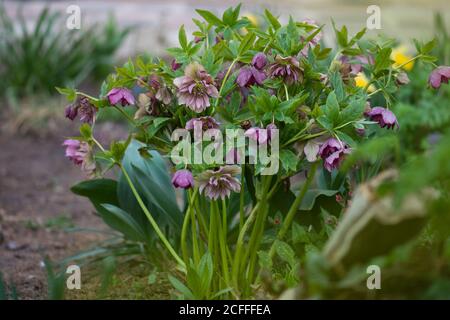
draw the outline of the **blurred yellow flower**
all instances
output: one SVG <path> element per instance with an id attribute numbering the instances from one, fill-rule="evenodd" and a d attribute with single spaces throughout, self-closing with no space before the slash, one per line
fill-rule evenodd
<path id="1" fill-rule="evenodd" d="M 257 27 L 259 26 L 259 20 L 257 16 L 251 13 L 247 13 L 242 16 L 246 18 L 251 22 L 252 26 Z"/>
<path id="2" fill-rule="evenodd" d="M 413 66 L 414 66 L 414 62 L 412 61 L 406 64 L 404 64 L 413 58 L 413 57 L 407 54 L 407 49 L 405 46 L 401 46 L 392 50 L 391 57 L 392 60 L 394 60 L 394 67 L 398 67 L 402 66 L 404 70 L 408 71 L 412 70 Z"/>
<path id="3" fill-rule="evenodd" d="M 357 74 L 355 78 L 355 82 L 356 86 L 361 88 L 365 88 L 369 82 L 369 80 L 364 73 L 361 72 Z M 367 90 L 368 92 L 372 92 L 375 91 L 375 87 L 371 84 Z"/>
<path id="4" fill-rule="evenodd" d="M 369 82 L 369 81 L 364 73 L 361 72 L 357 74 L 357 75 L 355 78 L 355 85 L 358 87 L 365 88 Z M 366 91 L 371 92 L 375 91 L 375 87 L 372 85 L 369 85 L 368 90 Z"/>

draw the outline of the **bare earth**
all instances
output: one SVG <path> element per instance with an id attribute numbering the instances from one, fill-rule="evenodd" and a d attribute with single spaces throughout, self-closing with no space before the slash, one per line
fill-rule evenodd
<path id="1" fill-rule="evenodd" d="M 15 285 L 20 299 L 43 299 L 47 298 L 46 273 L 42 263 L 44 257 L 47 256 L 54 261 L 68 256 L 95 242 L 99 236 L 95 234 L 83 233 L 68 233 L 63 230 L 70 226 L 97 228 L 103 228 L 104 224 L 95 216 L 88 200 L 75 196 L 68 188 L 84 178 L 78 167 L 76 167 L 64 157 L 64 150 L 61 144 L 65 136 L 72 135 L 74 130 L 66 128 L 62 132 L 51 137 L 41 138 L 26 136 L 12 136 L 0 133 L 0 268 L 7 283 Z"/>

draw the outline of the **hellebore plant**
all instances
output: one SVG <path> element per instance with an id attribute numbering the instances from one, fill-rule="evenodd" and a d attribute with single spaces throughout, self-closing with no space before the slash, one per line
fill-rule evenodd
<path id="1" fill-rule="evenodd" d="M 342 162 L 361 142 L 398 125 L 395 114 L 389 110 L 393 94 L 399 86 L 407 83 L 403 66 L 417 60 L 430 64 L 434 60 L 428 55 L 433 43 L 417 44 L 418 55 L 399 65 L 390 59 L 392 49 L 388 43 L 361 42 L 365 29 L 350 38 L 345 27 L 339 30 L 333 25 L 338 44 L 334 53 L 321 43 L 322 27 L 312 21 L 295 22 L 291 17 L 284 27 L 269 11 L 265 11 L 267 27 L 259 28 L 239 16 L 240 6 L 226 10 L 221 18 L 208 11 L 196 10 L 204 20 L 193 20 L 198 28 L 189 38 L 182 26 L 179 32 L 179 47 L 167 49 L 173 57 L 169 63 L 159 59 L 129 61 L 110 75 L 104 83 L 98 98 L 70 89 L 59 89 L 72 103 L 65 112 L 71 121 L 81 114 L 81 136 L 65 142 L 67 156 L 76 164 L 89 164 L 90 172 L 100 176 L 109 168 L 118 167 L 137 201 L 163 245 L 174 259 L 185 280 L 186 286 L 172 277 L 174 285 L 188 298 L 250 298 L 261 283 L 261 258 L 272 260 L 289 232 L 309 189 L 316 184 L 316 171 L 325 176 L 336 175 Z M 183 142 L 189 152 L 183 157 L 173 158 L 172 183 L 187 199 L 180 238 L 181 243 L 178 247 L 157 224 L 151 211 L 144 202 L 122 161 L 125 150 L 132 139 L 141 141 L 143 158 L 147 150 L 155 150 L 169 157 Z M 105 108 L 115 108 L 131 124 L 130 139 L 104 147 L 94 137 L 95 114 Z M 448 81 L 448 67 L 438 67 L 430 77 L 430 85 L 435 88 Z M 238 145 L 223 147 L 222 134 L 230 130 L 238 133 Z M 204 139 L 192 145 L 178 140 L 180 131 Z M 211 151 L 209 161 L 191 161 L 194 150 Z M 258 156 L 264 151 L 276 162 L 276 170 L 266 174 L 268 163 Z M 275 233 L 268 234 L 268 219 L 274 216 L 279 211 Z M 284 199 L 284 208 L 280 210 L 275 198 L 284 192 L 293 197 Z M 295 174 L 301 185 L 297 190 L 292 187 L 290 181 Z M 357 80 L 358 75 L 363 75 L 367 80 L 362 86 Z M 370 109 L 370 102 L 376 98 L 378 106 Z"/>

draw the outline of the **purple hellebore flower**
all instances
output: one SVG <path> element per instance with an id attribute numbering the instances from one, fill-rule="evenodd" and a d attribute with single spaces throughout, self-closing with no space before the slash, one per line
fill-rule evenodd
<path id="1" fill-rule="evenodd" d="M 185 70 L 185 75 L 174 79 L 174 84 L 178 89 L 177 95 L 180 104 L 184 104 L 194 111 L 200 113 L 210 106 L 210 97 L 216 98 L 219 96 L 217 88 L 215 87 L 213 79 L 199 63 L 195 62 L 187 66 Z"/>
<path id="2" fill-rule="evenodd" d="M 270 123 L 272 124 L 267 125 L 266 129 L 262 129 L 258 127 L 252 127 L 245 131 L 244 135 L 255 141 L 256 141 L 260 144 L 263 144 L 271 140 L 271 134 L 272 130 L 278 129 L 274 123 Z"/>
<path id="3" fill-rule="evenodd" d="M 396 81 L 398 85 L 405 85 L 409 83 L 410 81 L 410 80 L 406 72 L 400 72 L 397 76 Z"/>
<path id="4" fill-rule="evenodd" d="M 236 177 L 241 171 L 240 166 L 230 165 L 228 166 L 223 166 L 216 170 L 208 170 L 202 173 L 198 176 L 199 186 L 199 191 L 204 194 L 211 199 L 216 200 L 219 198 L 224 199 L 230 196 L 231 191 L 236 192 L 240 192 L 241 185 L 239 181 Z"/>
<path id="5" fill-rule="evenodd" d="M 265 54 L 261 52 L 259 52 L 253 57 L 252 62 L 252 66 L 258 70 L 261 70 L 265 67 L 267 63 L 267 59 Z"/>
<path id="6" fill-rule="evenodd" d="M 255 55 L 252 60 L 251 66 L 245 67 L 241 69 L 238 76 L 236 80 L 237 84 L 242 88 L 247 88 L 251 86 L 256 84 L 261 86 L 266 77 L 266 76 L 263 70 L 267 63 L 267 59 L 264 53 L 260 52 Z"/>
<path id="7" fill-rule="evenodd" d="M 393 128 L 398 125 L 398 123 L 395 114 L 389 110 L 385 108 L 381 107 L 374 107 L 369 111 L 365 113 L 372 121 L 378 122 L 381 128 L 387 127 L 389 129 Z"/>
<path id="8" fill-rule="evenodd" d="M 66 150 L 65 155 L 69 160 L 73 161 L 74 164 L 79 165 L 82 163 L 86 153 L 84 152 L 85 148 L 82 148 L 82 145 L 87 143 L 86 142 L 82 142 L 78 140 L 70 139 L 68 139 L 64 141 L 63 146 L 66 146 Z"/>
<path id="9" fill-rule="evenodd" d="M 80 116 L 80 121 L 86 123 L 93 123 L 97 108 L 90 102 L 88 98 L 84 97 L 78 97 L 75 102 L 67 106 L 65 110 L 65 116 L 69 119 L 73 121 L 79 114 Z"/>
<path id="10" fill-rule="evenodd" d="M 364 55 L 360 55 L 352 57 L 351 58 L 347 56 L 344 55 L 339 58 L 339 60 L 344 66 L 349 66 L 350 70 L 350 74 L 355 75 L 363 71 L 362 70 L 363 65 L 372 64 L 374 63 L 372 55 L 368 57 Z"/>
<path id="11" fill-rule="evenodd" d="M 171 67 L 172 71 L 175 71 L 179 69 L 182 65 L 183 64 L 178 63 L 174 58 L 171 63 Z"/>
<path id="12" fill-rule="evenodd" d="M 278 55 L 275 58 L 275 62 L 270 65 L 268 71 L 268 75 L 273 78 L 282 78 L 286 84 L 291 85 L 297 82 L 303 82 L 303 71 L 298 60 L 294 57 L 282 57 Z"/>
<path id="13" fill-rule="evenodd" d="M 435 89 L 438 89 L 441 85 L 443 83 L 447 84 L 449 82 L 450 76 L 450 66 L 440 66 L 438 67 L 432 71 L 429 77 L 429 85 Z"/>
<path id="14" fill-rule="evenodd" d="M 344 143 L 337 140 L 333 138 L 330 138 L 321 145 L 319 149 L 318 154 L 324 161 L 324 168 L 330 172 L 334 169 L 338 167 L 343 160 L 346 154 L 350 153 L 350 148 Z"/>
<path id="15" fill-rule="evenodd" d="M 78 110 L 77 106 L 73 103 L 71 104 L 69 104 L 65 109 L 65 117 L 73 121 L 77 116 L 78 112 Z"/>
<path id="16" fill-rule="evenodd" d="M 192 188 L 194 185 L 194 179 L 192 173 L 188 170 L 182 169 L 184 170 L 180 170 L 176 171 L 172 178 L 172 184 L 177 188 L 181 188 L 185 189 Z"/>
<path id="17" fill-rule="evenodd" d="M 114 88 L 108 92 L 107 95 L 108 101 L 109 101 L 111 105 L 115 105 L 119 103 L 123 106 L 129 105 L 133 105 L 135 104 L 135 100 L 133 94 L 130 89 L 124 88 Z"/>
<path id="18" fill-rule="evenodd" d="M 86 173 L 89 177 L 93 177 L 96 169 L 96 165 L 94 160 L 93 160 L 91 148 L 87 142 L 72 139 L 68 139 L 64 141 L 63 146 L 66 146 L 66 150 L 65 154 L 67 158 L 77 165 L 81 165 L 82 171 Z"/>
<path id="19" fill-rule="evenodd" d="M 243 67 L 239 72 L 236 82 L 241 88 L 246 88 L 256 84 L 258 85 L 262 85 L 264 80 L 266 79 L 266 76 L 264 72 L 254 67 Z"/>
<path id="20" fill-rule="evenodd" d="M 185 127 L 186 130 L 193 130 L 196 122 L 201 122 L 202 126 L 202 130 L 214 129 L 218 129 L 220 125 L 220 123 L 216 121 L 213 117 L 207 116 L 203 117 L 190 119 L 186 124 Z"/>

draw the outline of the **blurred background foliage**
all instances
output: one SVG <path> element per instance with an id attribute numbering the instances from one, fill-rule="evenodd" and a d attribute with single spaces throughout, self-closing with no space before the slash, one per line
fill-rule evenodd
<path id="1" fill-rule="evenodd" d="M 33 28 L 29 28 L 20 8 L 18 14 L 18 20 L 14 21 L 7 13 L 2 3 L 0 3 L 0 76 L 2 80 L 0 84 L 0 97 L 20 97 L 44 94 L 55 94 L 55 87 L 64 85 L 71 86 L 77 86 L 82 82 L 88 80 L 98 80 L 106 76 L 111 70 L 114 63 L 114 55 L 130 32 L 130 28 L 119 28 L 112 15 L 104 25 L 95 25 L 79 30 L 68 30 L 65 26 L 65 21 L 58 12 L 52 12 L 47 8 L 43 8 Z"/>

